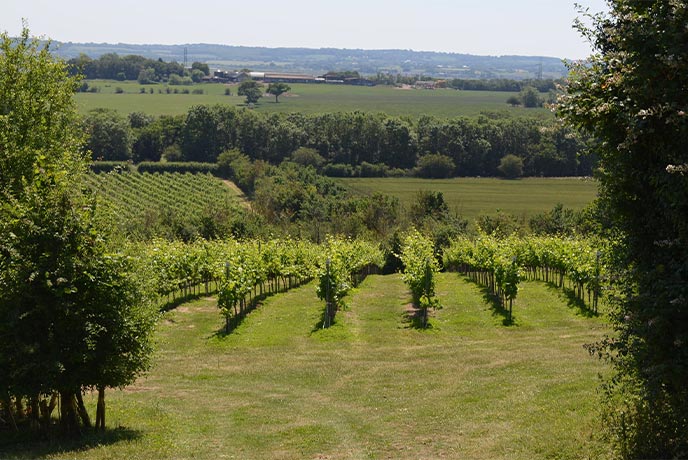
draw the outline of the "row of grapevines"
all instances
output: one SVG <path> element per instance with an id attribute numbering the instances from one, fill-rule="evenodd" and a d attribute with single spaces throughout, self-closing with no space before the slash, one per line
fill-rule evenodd
<path id="1" fill-rule="evenodd" d="M 411 291 L 414 305 L 420 309 L 420 316 L 422 327 L 427 327 L 428 308 L 439 308 L 440 304 L 435 295 L 435 289 L 436 275 L 440 269 L 439 264 L 435 256 L 434 245 L 431 239 L 425 237 L 414 229 L 403 238 L 399 256 L 404 266 L 402 278 Z"/>
<path id="2" fill-rule="evenodd" d="M 577 239 L 553 237 L 531 237 L 518 241 L 517 254 L 520 263 L 529 278 L 557 284 L 561 288 L 568 286 L 581 301 L 585 301 L 587 296 L 587 302 L 596 312 L 601 289 L 601 285 L 604 275 L 603 252 L 598 248 L 604 248 L 604 244 L 585 239 Z"/>
<path id="3" fill-rule="evenodd" d="M 555 283 L 563 288 L 567 280 L 576 295 L 583 301 L 587 290 L 589 302 L 596 312 L 600 290 L 601 276 L 600 252 L 594 249 L 595 245 L 591 241 L 552 237 L 539 237 L 499 239 L 485 235 L 473 240 L 466 238 L 456 239 L 444 253 L 444 264 L 466 274 L 472 279 L 485 287 L 498 298 L 504 308 L 509 301 L 509 318 L 511 318 L 512 304 L 518 292 L 518 283 L 525 277 L 531 279 Z"/>
<path id="4" fill-rule="evenodd" d="M 289 289 L 310 280 L 315 272 L 318 249 L 316 245 L 305 241 L 295 240 L 271 240 L 266 242 L 254 241 L 235 243 L 233 250 L 224 252 L 218 299 L 218 306 L 225 320 L 227 333 L 232 322 L 237 321 L 255 306 L 255 299 L 260 296 Z"/>
<path id="5" fill-rule="evenodd" d="M 334 319 L 337 310 L 344 306 L 344 298 L 351 288 L 361 281 L 366 276 L 384 265 L 384 255 L 379 246 L 362 240 L 355 240 L 329 237 L 320 249 L 320 254 L 317 261 L 317 270 L 316 275 L 319 281 L 317 288 L 317 294 L 320 299 L 325 301 L 326 305 L 324 314 L 323 327 L 329 327 Z"/>
<path id="6" fill-rule="evenodd" d="M 512 315 L 513 301 L 518 293 L 518 285 L 521 279 L 521 270 L 515 253 L 512 239 L 502 240 L 486 236 L 482 236 L 474 240 L 467 238 L 461 238 L 454 241 L 444 252 L 443 259 L 445 266 L 454 268 L 467 275 L 476 282 L 486 287 L 492 295 L 496 296 L 502 307 L 506 308 L 508 301 L 508 320 L 511 321 Z"/>

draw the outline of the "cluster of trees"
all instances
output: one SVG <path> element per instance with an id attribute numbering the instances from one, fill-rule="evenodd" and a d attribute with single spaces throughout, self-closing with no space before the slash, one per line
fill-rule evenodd
<path id="1" fill-rule="evenodd" d="M 116 251 L 98 215 L 95 201 L 83 190 L 88 161 L 81 148 L 82 137 L 73 96 L 79 82 L 69 76 L 63 63 L 52 58 L 47 45 L 43 46 L 24 29 L 16 40 L 3 33 L 0 37 L 0 189 L 0 321 L 0 423 L 16 430 L 22 425 L 48 430 L 54 424 L 53 411 L 59 406 L 61 425 L 66 433 L 76 433 L 83 427 L 92 425 L 81 395 L 88 390 L 99 391 L 95 427 L 105 428 L 105 388 L 126 386 L 149 367 L 152 330 L 157 313 L 150 309 L 143 278 L 139 277 L 134 260 Z"/>
<path id="2" fill-rule="evenodd" d="M 523 80 L 501 79 L 491 79 L 487 80 L 471 79 L 452 79 L 447 82 L 447 86 L 458 90 L 489 91 L 520 92 L 529 87 L 535 88 L 539 93 L 546 93 L 557 90 L 558 85 L 563 84 L 563 80 L 543 79 L 527 79 Z"/>
<path id="3" fill-rule="evenodd" d="M 610 318 L 615 334 L 590 348 L 612 362 L 615 371 L 606 388 L 607 406 L 605 425 L 622 458 L 685 458 L 688 452 L 688 264 L 688 151 L 684 145 L 688 134 L 688 91 L 687 34 L 688 4 L 684 1 L 609 0 L 609 13 L 592 16 L 590 29 L 578 24 L 596 51 L 588 62 L 573 66 L 566 95 L 558 106 L 561 115 L 599 140 L 601 200 L 611 227 L 608 235 L 615 246 L 611 277 L 615 285 Z"/>
<path id="4" fill-rule="evenodd" d="M 192 63 L 191 69 L 185 69 L 183 65 L 175 61 L 165 62 L 161 59 L 155 60 L 136 55 L 119 56 L 115 53 L 106 53 L 95 60 L 84 54 L 68 60 L 69 70 L 72 75 L 81 75 L 87 79 L 137 80 L 142 84 L 147 84 L 166 81 L 172 84 L 181 84 L 201 81 L 204 76 L 209 75 L 209 68 L 207 64 L 199 62 Z"/>
<path id="5" fill-rule="evenodd" d="M 112 111 L 100 110 L 89 113 L 84 122 L 89 136 L 87 142 L 94 159 L 109 160 L 158 161 L 163 157 L 170 161 L 216 162 L 219 154 L 225 150 L 238 149 L 252 159 L 278 164 L 301 147 L 313 149 L 322 159 L 321 166 L 326 174 L 337 175 L 385 175 L 406 174 L 419 165 L 427 177 L 470 176 L 499 176 L 502 159 L 510 154 L 522 159 L 522 174 L 528 176 L 576 176 L 591 175 L 595 165 L 595 155 L 580 155 L 586 150 L 587 139 L 555 121 L 481 116 L 476 119 L 465 118 L 443 119 L 427 116 L 414 120 L 386 115 L 355 112 L 308 114 L 263 114 L 244 109 L 218 105 L 192 107 L 186 115 L 153 117 L 135 112 L 127 118 Z M 440 165 L 428 166 L 438 160 Z"/>

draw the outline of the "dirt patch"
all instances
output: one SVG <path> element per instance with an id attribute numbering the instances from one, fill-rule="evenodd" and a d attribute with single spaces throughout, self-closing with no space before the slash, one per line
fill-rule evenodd
<path id="1" fill-rule="evenodd" d="M 122 390 L 126 393 L 139 393 L 146 392 L 159 391 L 160 389 L 159 387 L 155 386 L 149 386 L 143 385 L 135 384 L 128 387 L 126 387 Z"/>
<path id="2" fill-rule="evenodd" d="M 229 180 L 222 180 L 222 182 L 236 194 L 239 200 L 241 206 L 249 210 L 251 209 L 250 203 L 248 202 L 247 198 L 241 189 L 233 182 Z"/>

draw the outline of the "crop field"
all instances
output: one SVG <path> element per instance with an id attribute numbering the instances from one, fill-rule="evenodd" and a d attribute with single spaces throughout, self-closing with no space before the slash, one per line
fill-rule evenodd
<path id="1" fill-rule="evenodd" d="M 233 459 L 364 459 L 389 458 L 552 459 L 608 458 L 607 447 L 598 437 L 598 375 L 607 373 L 606 365 L 587 354 L 582 345 L 596 341 L 608 331 L 605 319 L 583 314 L 556 289 L 539 282 L 524 282 L 514 307 L 514 323 L 507 327 L 477 286 L 455 273 L 440 274 L 436 292 L 444 308 L 433 313 L 428 330 L 415 329 L 405 315 L 411 298 L 399 275 L 371 276 L 348 296 L 348 308 L 338 314 L 334 326 L 325 330 L 319 327 L 323 307 L 315 295 L 315 282 L 268 298 L 229 335 L 221 334 L 222 322 L 214 298 L 204 298 L 166 313 L 158 330 L 158 350 L 153 370 L 129 389 L 108 391 L 108 426 L 117 427 L 102 436 L 90 435 L 72 444 L 43 441 L 10 446 L 2 458 L 102 459 L 119 458 L 142 459 Z M 95 406 L 95 396 L 86 396 L 86 403 Z"/>
<path id="2" fill-rule="evenodd" d="M 337 179 L 338 183 L 354 191 L 364 194 L 379 192 L 398 197 L 402 204 L 409 206 L 414 200 L 419 190 L 441 191 L 451 210 L 470 220 L 481 214 L 493 214 L 498 210 L 518 216 L 530 216 L 537 213 L 551 210 L 556 204 L 561 203 L 566 207 L 574 209 L 583 209 L 595 199 L 597 192 L 597 182 L 591 179 L 581 178 L 526 178 L 518 180 L 505 180 L 493 178 L 422 179 L 416 178 L 350 178 Z"/>
<path id="3" fill-rule="evenodd" d="M 290 112 L 313 113 L 344 111 L 383 112 L 392 115 L 416 118 L 422 115 L 431 115 L 443 118 L 463 116 L 476 116 L 484 112 L 497 112 L 518 117 L 552 117 L 551 113 L 546 109 L 513 108 L 506 104 L 507 97 L 517 93 L 476 91 L 401 89 L 386 86 L 362 87 L 344 85 L 290 84 L 292 90 L 279 98 L 280 102 L 276 104 L 273 96 L 265 95 L 253 109 L 262 112 Z M 234 106 L 244 106 L 244 97 L 237 96 L 237 85 L 211 84 L 199 84 L 191 86 L 141 85 L 136 82 L 89 80 L 89 86 L 101 88 L 99 93 L 77 93 L 75 97 L 79 110 L 83 113 L 96 108 L 112 108 L 124 114 L 139 111 L 154 115 L 174 115 L 186 113 L 191 106 L 201 104 L 228 104 Z M 178 94 L 166 94 L 167 87 L 171 91 L 178 90 Z M 191 94 L 192 90 L 203 90 L 203 94 Z M 225 95 L 225 88 L 230 88 L 232 96 Z M 190 94 L 180 94 L 187 89 Z M 117 87 L 123 92 L 116 94 Z"/>

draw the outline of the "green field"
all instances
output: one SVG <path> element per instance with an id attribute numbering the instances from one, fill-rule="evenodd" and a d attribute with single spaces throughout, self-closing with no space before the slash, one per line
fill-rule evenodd
<path id="1" fill-rule="evenodd" d="M 314 113 L 348 111 L 383 112 L 392 115 L 416 118 L 425 114 L 441 117 L 476 116 L 483 112 L 498 112 L 514 116 L 541 117 L 552 117 L 548 109 L 535 109 L 513 108 L 506 104 L 507 97 L 517 93 L 476 91 L 458 91 L 449 89 L 427 90 L 404 90 L 386 86 L 362 87 L 343 85 L 291 84 L 291 92 L 281 96 L 279 103 L 275 103 L 273 96 L 267 96 L 261 99 L 254 109 L 260 112 L 289 112 Z M 226 84 L 199 84 L 191 86 L 169 86 L 171 90 L 186 90 L 202 89 L 205 94 L 165 94 L 166 85 L 160 84 L 143 86 L 135 82 L 101 81 L 89 81 L 89 85 L 100 87 L 100 93 L 76 93 L 75 98 L 80 111 L 84 113 L 92 109 L 104 107 L 114 109 L 126 114 L 139 111 L 155 115 L 173 115 L 186 113 L 191 106 L 201 104 L 227 104 L 235 106 L 244 106 L 244 98 L 236 95 L 237 85 L 230 86 L 233 96 L 224 95 Z M 153 89 L 154 94 L 140 94 L 141 87 L 147 90 Z M 124 92 L 119 95 L 114 92 L 119 86 Z"/>
<path id="2" fill-rule="evenodd" d="M 492 214 L 498 210 L 518 216 L 530 216 L 537 213 L 551 210 L 558 203 L 573 209 L 582 209 L 595 199 L 597 192 L 597 182 L 591 179 L 575 178 L 526 178 L 518 180 L 505 180 L 493 178 L 461 178 L 447 179 L 391 178 L 352 178 L 348 179 L 337 179 L 338 183 L 354 191 L 364 194 L 379 192 L 398 197 L 407 208 L 414 200 L 419 190 L 441 191 L 451 210 L 470 220 L 481 214 Z"/>
<path id="3" fill-rule="evenodd" d="M 315 295 L 315 283 L 269 298 L 229 336 L 217 335 L 223 324 L 213 298 L 203 299 L 166 313 L 158 330 L 159 347 L 152 372 L 124 391 L 108 391 L 108 425 L 112 430 L 102 437 L 91 435 L 70 445 L 49 441 L 0 446 L 2 458 L 123 459 L 382 459 L 455 458 L 478 459 L 555 459 L 608 458 L 607 446 L 598 437 L 598 374 L 607 372 L 606 366 L 586 353 L 582 345 L 597 340 L 608 331 L 604 319 L 587 316 L 568 304 L 559 291 L 542 283 L 524 282 L 514 307 L 514 325 L 506 327 L 476 286 L 453 272 L 439 275 L 437 291 L 444 308 L 433 313 L 430 330 L 415 330 L 404 315 L 411 298 L 399 275 L 370 277 L 348 297 L 349 309 L 339 313 L 334 327 L 323 331 L 319 326 L 322 306 Z M 96 397 L 86 396 L 87 403 L 94 406 Z"/>

